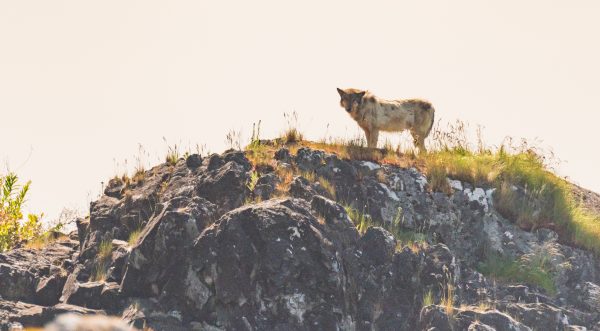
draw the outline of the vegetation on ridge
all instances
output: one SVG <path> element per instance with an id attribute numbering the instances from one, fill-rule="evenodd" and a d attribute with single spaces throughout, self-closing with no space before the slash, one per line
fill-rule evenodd
<path id="1" fill-rule="evenodd" d="M 367 148 L 363 138 L 343 139 L 324 139 L 318 142 L 302 141 L 287 143 L 287 134 L 268 143 L 262 143 L 258 137 L 260 128 L 254 131 L 252 142 L 246 149 L 250 161 L 256 166 L 268 164 L 272 166 L 274 153 L 279 147 L 286 146 L 294 155 L 302 146 L 337 154 L 341 159 L 363 160 L 406 167 L 415 167 L 427 175 L 430 190 L 451 193 L 448 178 L 470 183 L 474 186 L 494 189 L 493 196 L 496 210 L 509 219 L 514 220 L 522 229 L 550 228 L 558 233 L 561 241 L 586 248 L 600 254 L 600 216 L 584 208 L 573 196 L 572 185 L 552 172 L 551 163 L 554 156 L 528 144 L 524 139 L 519 145 L 508 139 L 498 148 L 485 146 L 479 129 L 477 133 L 477 142 L 475 147 L 469 142 L 464 123 L 456 122 L 443 131 L 437 126 L 430 136 L 430 148 L 428 153 L 418 154 L 411 148 L 393 148 L 389 142 L 381 149 Z"/>
<path id="2" fill-rule="evenodd" d="M 40 220 L 40 216 L 32 214 L 27 215 L 27 219 L 23 220 L 23 216 L 22 208 L 26 200 L 26 196 L 30 186 L 31 181 L 19 186 L 17 174 L 10 173 L 0 177 L 0 252 L 10 249 L 22 242 L 30 241 L 38 237 L 42 234 L 42 230 Z"/>

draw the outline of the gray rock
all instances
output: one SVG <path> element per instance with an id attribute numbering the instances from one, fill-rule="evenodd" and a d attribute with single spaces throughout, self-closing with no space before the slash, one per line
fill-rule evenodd
<path id="1" fill-rule="evenodd" d="M 443 307 L 435 305 L 431 305 L 422 308 L 419 319 L 419 330 L 451 331 L 453 330 L 448 316 Z"/>
<path id="2" fill-rule="evenodd" d="M 27 328 L 32 328 L 41 327 L 52 320 L 57 316 L 66 313 L 75 313 L 79 315 L 85 315 L 92 314 L 96 315 L 100 314 L 104 314 L 104 312 L 99 310 L 92 310 L 76 306 L 65 304 L 58 304 L 51 307 L 47 307 L 16 301 L 10 301 L 0 300 L 0 331 L 9 330 L 9 326 L 14 323 L 20 324 Z"/>
<path id="3" fill-rule="evenodd" d="M 75 249 L 77 242 L 67 239 L 55 242 L 38 250 L 21 248 L 0 254 L 0 297 L 6 300 L 22 301 L 32 303 L 54 303 L 57 299 L 56 292 L 60 293 L 60 287 L 62 286 L 63 278 L 62 274 L 68 272 L 60 266 L 75 253 Z M 36 297 L 39 290 L 40 298 Z"/>
<path id="4" fill-rule="evenodd" d="M 190 154 L 186 159 L 186 166 L 191 169 L 195 169 L 201 166 L 202 164 L 202 157 L 198 154 Z"/>

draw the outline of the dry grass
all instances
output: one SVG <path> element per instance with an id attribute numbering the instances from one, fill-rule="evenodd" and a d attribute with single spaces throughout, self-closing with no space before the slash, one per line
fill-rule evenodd
<path id="1" fill-rule="evenodd" d="M 303 134 L 299 131 L 298 126 L 298 115 L 295 111 L 290 114 L 284 112 L 284 117 L 287 123 L 287 128 L 281 136 L 281 141 L 286 144 L 291 144 L 299 142 L 304 139 Z"/>
<path id="2" fill-rule="evenodd" d="M 452 194 L 452 189 L 448 183 L 448 179 L 447 170 L 445 165 L 434 161 L 429 164 L 426 173 L 429 185 L 432 191 L 440 192 L 444 192 L 448 194 Z"/>
<path id="3" fill-rule="evenodd" d="M 441 300 L 440 305 L 443 306 L 448 316 L 452 316 L 454 311 L 454 286 L 451 284 L 446 284 L 443 293 Z"/>
<path id="4" fill-rule="evenodd" d="M 145 178 L 145 171 L 142 167 L 141 169 L 137 169 L 135 173 L 131 179 L 131 182 L 136 183 L 143 183 L 143 182 Z"/>
<path id="5" fill-rule="evenodd" d="M 315 173 L 311 171 L 301 171 L 300 170 L 299 175 L 306 179 L 310 182 L 312 183 L 316 181 L 317 181 L 317 179 Z M 296 173 L 298 174 L 297 170 Z"/>
<path id="6" fill-rule="evenodd" d="M 55 242 L 63 240 L 68 240 L 69 238 L 67 235 L 60 233 L 47 232 L 34 239 L 29 241 L 25 244 L 25 248 L 36 250 L 42 249 Z"/>
<path id="7" fill-rule="evenodd" d="M 95 264 L 93 267 L 91 276 L 90 281 L 95 282 L 102 282 L 106 280 L 107 278 L 107 273 L 108 271 L 106 266 L 101 264 Z"/>
<path id="8" fill-rule="evenodd" d="M 111 256 L 113 247 L 112 240 L 101 241 L 99 248 L 97 256 L 98 259 L 105 260 L 109 258 Z"/>
<path id="9" fill-rule="evenodd" d="M 264 144 L 257 140 L 256 140 L 245 148 L 245 154 L 255 170 L 265 169 L 269 167 L 274 168 L 278 165 L 274 159 L 275 150 L 276 151 L 278 146 Z"/>
<path id="10" fill-rule="evenodd" d="M 289 191 L 291 184 L 292 181 L 294 177 L 294 170 L 289 168 L 278 168 L 276 171 L 277 176 L 278 174 L 279 181 L 276 185 L 276 194 L 277 196 L 281 196 L 285 195 Z"/>

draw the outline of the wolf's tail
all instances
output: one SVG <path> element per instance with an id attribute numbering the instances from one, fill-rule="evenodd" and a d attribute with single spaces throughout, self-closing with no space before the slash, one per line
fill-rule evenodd
<path id="1" fill-rule="evenodd" d="M 435 121 L 435 110 L 431 104 L 430 104 L 427 110 L 429 112 L 431 112 L 431 120 L 429 124 L 429 126 L 425 134 L 425 137 L 427 137 L 432 129 L 433 126 Z"/>

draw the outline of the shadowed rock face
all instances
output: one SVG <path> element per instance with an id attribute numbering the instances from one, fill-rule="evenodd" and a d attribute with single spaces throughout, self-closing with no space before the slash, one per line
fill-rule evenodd
<path id="1" fill-rule="evenodd" d="M 146 171 L 142 180 L 128 182 L 115 178 L 108 183 L 104 196 L 92 203 L 89 218 L 77 220 L 78 240 L 62 239 L 38 250 L 20 248 L 0 255 L 0 330 L 7 330 L 12 322 L 41 327 L 63 313 L 115 315 L 134 328 L 151 327 L 155 330 L 576 330 L 579 326 L 593 329 L 600 326 L 600 294 L 598 260 L 591 253 L 557 243 L 556 233 L 545 229 L 525 233 L 494 210 L 493 191 L 452 180 L 452 195 L 429 192 L 426 178 L 416 170 L 368 162 L 341 160 L 335 155 L 304 148 L 294 155 L 284 148 L 275 153 L 277 166 L 315 174 L 316 181 L 297 176 L 291 180 L 287 197 L 273 197 L 282 179 L 266 168 L 253 186 L 249 184 L 252 167 L 242 152 L 229 151 L 204 157 L 193 155 L 172 165 L 163 164 Z M 556 287 L 556 295 L 530 284 L 504 284 L 490 280 L 476 270 L 487 254 L 514 260 L 539 251 L 546 252 Z M 382 227 L 370 227 L 360 235 L 341 203 L 367 215 L 375 223 L 418 234 L 427 244 L 407 246 Z M 324 177 L 335 189 L 335 195 L 319 182 Z M 64 326 L 68 318 L 53 324 L 61 330 L 75 330 Z M 258 197 L 264 202 L 244 204 Z"/>

